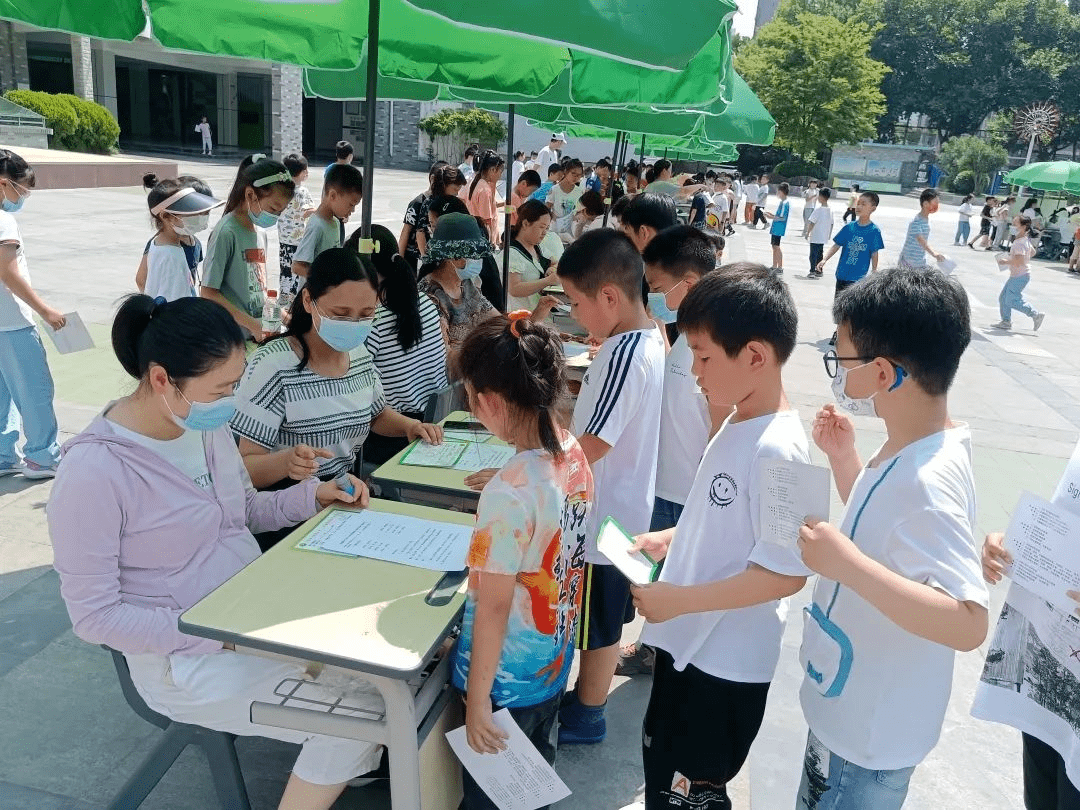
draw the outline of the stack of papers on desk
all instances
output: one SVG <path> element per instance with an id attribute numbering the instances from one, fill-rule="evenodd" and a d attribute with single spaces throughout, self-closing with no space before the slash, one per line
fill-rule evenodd
<path id="1" fill-rule="evenodd" d="M 365 510 L 334 510 L 296 545 L 300 549 L 320 551 L 347 556 L 372 558 L 435 571 L 459 571 L 465 568 L 472 532 L 469 526 L 438 522 L 399 514 Z"/>
<path id="2" fill-rule="evenodd" d="M 433 445 L 420 441 L 411 446 L 402 458 L 400 464 L 407 466 L 418 466 L 451 469 L 467 472 L 473 472 L 489 468 L 500 468 L 516 454 L 515 448 L 508 445 L 446 439 L 439 445 Z"/>

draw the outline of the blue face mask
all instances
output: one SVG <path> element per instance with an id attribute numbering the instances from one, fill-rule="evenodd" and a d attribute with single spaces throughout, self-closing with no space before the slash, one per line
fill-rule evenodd
<path id="1" fill-rule="evenodd" d="M 457 274 L 460 280 L 464 281 L 474 279 L 480 276 L 483 264 L 483 259 L 469 259 L 463 268 L 456 268 Z"/>
<path id="2" fill-rule="evenodd" d="M 177 387 L 177 392 L 190 404 L 189 416 L 183 418 L 176 415 L 166 401 L 174 422 L 184 430 L 204 432 L 212 432 L 226 425 L 236 412 L 236 398 L 233 394 L 209 403 L 199 402 L 191 402 Z"/>
<path id="3" fill-rule="evenodd" d="M 271 228 L 277 224 L 279 216 L 261 209 L 258 214 L 253 214 L 249 206 L 248 215 L 254 225 L 263 228 Z"/>
<path id="4" fill-rule="evenodd" d="M 332 319 L 322 313 L 316 303 L 315 308 L 319 313 L 321 320 L 317 327 L 317 334 L 332 350 L 348 352 L 363 344 L 371 332 L 374 319 L 368 318 L 357 321 Z"/>
<path id="5" fill-rule="evenodd" d="M 13 202 L 8 199 L 5 191 L 2 201 L 0 206 L 4 212 L 13 213 L 17 212 L 21 210 L 28 194 L 21 194 L 17 188 L 14 188 L 17 195 L 17 200 Z"/>
<path id="6" fill-rule="evenodd" d="M 652 292 L 648 293 L 648 304 L 651 314 L 665 324 L 675 323 L 677 319 L 677 310 L 672 310 L 668 307 L 667 300 L 667 295 L 678 286 L 684 282 L 681 281 L 664 293 Z"/>

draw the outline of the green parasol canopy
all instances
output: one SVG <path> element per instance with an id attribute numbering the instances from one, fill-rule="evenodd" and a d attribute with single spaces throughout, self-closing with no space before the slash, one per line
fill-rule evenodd
<path id="1" fill-rule="evenodd" d="M 1080 163 L 1072 161 L 1032 162 L 1005 175 L 1004 180 L 1011 185 L 1024 186 L 1039 190 L 1080 192 Z"/>
<path id="2" fill-rule="evenodd" d="M 678 17 L 693 24 L 684 24 L 673 19 L 671 6 L 661 0 L 636 0 L 629 2 L 614 0 L 566 0 L 548 13 L 532 0 L 499 0 L 485 3 L 472 0 L 405 0 L 410 4 L 436 17 L 448 19 L 461 26 L 492 32 L 509 32 L 523 38 L 543 41 L 646 66 L 681 70 L 706 44 L 709 32 L 716 30 L 738 10 L 734 0 L 685 0 L 678 6 Z"/>

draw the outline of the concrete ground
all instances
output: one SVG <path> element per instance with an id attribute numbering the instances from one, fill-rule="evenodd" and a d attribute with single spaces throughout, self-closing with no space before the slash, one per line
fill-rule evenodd
<path id="1" fill-rule="evenodd" d="M 135 716 L 123 701 L 105 652 L 75 639 L 58 592 L 44 515 L 51 484 L 0 478 L 0 751 L 0 808 L 87 810 L 103 807 L 160 732 Z M 1019 315 L 1012 335 L 988 329 L 998 318 L 993 305 L 1002 281 L 990 254 L 948 247 L 956 225 L 955 209 L 944 206 L 932 221 L 932 243 L 954 257 L 973 304 L 973 335 L 952 396 L 953 416 L 972 424 L 980 505 L 980 532 L 1003 528 L 1022 489 L 1050 494 L 1080 431 L 1080 354 L 1074 351 L 1080 328 L 1080 284 L 1060 266 L 1037 262 L 1028 295 L 1036 307 L 1049 313 L 1043 329 L 1035 335 Z M 107 401 L 130 391 L 134 383 L 123 375 L 109 350 L 108 327 L 118 299 L 134 289 L 133 278 L 144 243 L 151 234 L 141 188 L 35 192 L 20 217 L 33 283 L 46 299 L 66 312 L 78 309 L 99 343 L 95 350 L 62 357 L 50 351 L 63 439 L 77 433 Z M 940 744 L 916 772 L 907 806 L 913 810 L 977 807 L 986 810 L 1021 808 L 1019 735 L 1011 729 L 971 719 L 969 709 L 986 648 L 957 657 L 952 697 Z M 771 810 L 793 807 L 806 731 L 796 697 L 801 676 L 795 659 L 801 630 L 799 610 L 809 599 L 808 589 L 791 600 L 785 646 L 763 726 L 746 768 L 732 788 L 736 809 Z M 640 722 L 648 696 L 648 680 L 615 679 L 609 702 L 609 739 L 603 746 L 564 750 L 556 767 L 575 793 L 559 806 L 581 810 L 615 810 L 641 797 Z M 788 392 L 806 422 L 831 396 L 820 358 L 830 334 L 831 275 L 819 282 L 805 279 L 808 244 L 796 236 L 785 238 L 787 277 L 800 308 L 800 343 L 786 370 Z M 203 755 L 189 750 L 144 804 L 146 810 L 193 810 L 217 806 Z M 243 769 L 256 810 L 275 807 L 296 749 L 267 741 L 245 739 L 240 746 Z M 407 201 L 426 185 L 421 174 L 377 170 L 374 220 L 397 230 Z M 885 235 L 884 267 L 894 262 L 916 204 L 911 198 L 886 198 L 875 216 Z M 771 263 L 766 233 L 739 226 L 726 257 Z M 205 160 L 181 164 L 181 171 L 203 176 L 220 196 L 226 196 L 234 168 Z M 384 789 L 348 790 L 338 808 L 387 808 L 390 802 Z M 859 444 L 868 453 L 881 438 L 880 422 L 861 421 Z M 992 595 L 995 618 L 1005 591 L 999 586 Z M 625 639 L 635 638 L 637 626 L 630 626 Z"/>

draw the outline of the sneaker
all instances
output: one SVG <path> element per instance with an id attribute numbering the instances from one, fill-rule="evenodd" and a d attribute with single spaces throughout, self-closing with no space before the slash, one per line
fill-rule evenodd
<path id="1" fill-rule="evenodd" d="M 649 646 L 635 642 L 623 648 L 620 652 L 620 657 L 615 674 L 622 677 L 633 677 L 641 675 L 652 675 L 655 662 L 655 651 Z"/>
<path id="2" fill-rule="evenodd" d="M 43 466 L 28 460 L 23 461 L 24 467 L 22 474 L 25 478 L 33 480 L 39 480 L 55 478 L 57 469 L 57 465 Z"/>
<path id="3" fill-rule="evenodd" d="M 835 346 L 837 341 L 837 336 L 838 338 L 837 332 L 834 331 L 834 332 L 829 341 L 829 345 L 831 346 Z"/>
<path id="4" fill-rule="evenodd" d="M 24 473 L 25 468 L 21 461 L 13 461 L 15 462 L 0 463 L 0 477 L 4 477 L 17 474 Z"/>
<path id="5" fill-rule="evenodd" d="M 993 324 L 990 328 L 1005 330 L 1011 329 L 1011 321 L 1000 321 L 999 323 Z"/>
<path id="6" fill-rule="evenodd" d="M 974 250 L 974 243 L 968 243 L 968 247 Z"/>
<path id="7" fill-rule="evenodd" d="M 570 745 L 597 744 L 603 742 L 606 737 L 606 721 L 604 713 L 605 706 L 591 707 L 583 706 L 577 699 L 576 692 L 571 692 L 564 696 L 559 712 L 558 745 Z"/>
<path id="8" fill-rule="evenodd" d="M 1045 318 L 1045 313 L 1037 313 L 1033 318 L 1033 327 L 1034 331 L 1038 331 L 1042 324 Z"/>

